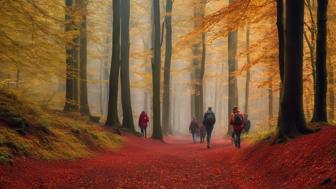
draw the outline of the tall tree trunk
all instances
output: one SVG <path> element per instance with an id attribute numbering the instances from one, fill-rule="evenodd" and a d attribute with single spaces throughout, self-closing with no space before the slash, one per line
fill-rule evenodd
<path id="1" fill-rule="evenodd" d="M 269 111 L 269 124 L 270 122 L 269 126 L 270 124 L 270 127 L 273 119 L 273 84 L 272 77 L 270 77 L 269 82 L 268 94 L 269 108 L 268 107 Z"/>
<path id="2" fill-rule="evenodd" d="M 282 115 L 281 111 L 281 107 L 282 91 L 284 79 L 284 69 L 285 51 L 284 53 L 285 47 L 285 35 L 283 17 L 284 19 L 284 4 L 283 0 L 277 0 L 277 21 L 278 41 L 278 59 L 280 78 L 280 85 L 279 104 L 278 116 L 277 125 L 279 129 L 280 127 L 281 115 Z"/>
<path id="3" fill-rule="evenodd" d="M 245 102 L 244 113 L 247 114 L 248 114 L 249 103 L 249 99 L 250 85 L 251 73 L 250 68 L 251 70 L 250 63 L 250 51 L 249 53 L 250 47 L 250 30 L 249 26 L 247 26 L 246 35 L 246 41 L 247 59 L 247 64 L 249 67 L 246 74 L 245 92 Z"/>
<path id="4" fill-rule="evenodd" d="M 16 88 L 19 89 L 20 83 L 20 75 L 21 71 L 20 68 L 17 68 L 16 73 Z"/>
<path id="5" fill-rule="evenodd" d="M 237 53 L 238 30 L 229 32 L 228 37 L 228 56 L 229 72 L 229 76 L 228 81 L 229 79 L 228 98 L 228 117 L 230 117 L 230 115 L 231 111 L 234 106 L 238 106 L 238 92 L 237 79 L 235 75 L 234 75 L 237 70 L 237 65 L 238 63 L 236 58 L 237 54 Z M 228 133 L 229 135 L 232 133 L 232 129 L 229 125 L 228 128 Z M 235 2 L 235 0 L 229 0 L 230 5 L 231 4 Z"/>
<path id="6" fill-rule="evenodd" d="M 165 56 L 164 75 L 164 90 L 163 94 L 162 121 L 162 125 L 163 133 L 166 134 L 171 133 L 170 112 L 170 73 L 171 67 L 172 47 L 172 16 L 173 0 L 167 0 L 166 3 L 166 14 L 165 18 L 166 36 L 166 52 Z"/>
<path id="7" fill-rule="evenodd" d="M 74 38 L 73 41 L 74 47 L 73 45 L 74 51 L 73 49 L 74 55 L 73 53 L 74 66 L 73 70 L 74 80 L 74 107 L 75 111 L 79 111 L 80 105 L 80 60 L 80 29 L 81 25 L 75 18 L 74 20 L 74 29 L 77 33 Z M 75 0 L 75 9 L 74 14 L 78 14 L 80 10 L 80 8 L 81 0 Z"/>
<path id="8" fill-rule="evenodd" d="M 306 119 L 310 119 L 311 117 L 311 108 L 310 110 L 311 104 L 313 100 L 311 97 L 312 95 L 313 97 L 313 92 L 312 94 L 311 90 L 307 89 L 307 93 L 308 91 L 306 98 L 305 96 L 306 111 L 305 109 L 306 114 L 304 115 L 306 115 Z"/>
<path id="9" fill-rule="evenodd" d="M 335 112 L 334 114 L 335 108 L 335 97 L 334 86 L 335 82 L 334 73 L 334 66 L 331 60 L 330 54 L 328 60 L 330 66 L 329 70 L 329 78 L 330 76 L 329 82 L 330 82 L 328 86 L 329 86 L 329 101 L 330 105 L 329 112 L 329 120 L 334 121 L 335 117 Z"/>
<path id="10" fill-rule="evenodd" d="M 307 25 L 308 29 L 308 31 L 310 34 L 310 38 L 309 40 L 307 33 L 306 35 L 306 31 L 304 31 L 304 38 L 309 48 L 310 56 L 310 61 L 312 70 L 313 86 L 313 90 L 315 93 L 316 89 L 316 74 L 315 55 L 315 44 L 316 28 L 315 24 L 314 15 L 313 13 L 315 8 L 314 1 L 316 0 L 309 0 L 305 2 L 307 2 L 307 6 L 311 22 L 310 26 Z M 306 101 L 307 111 L 306 109 L 307 115 L 306 113 L 308 119 L 309 118 L 311 117 L 311 107 L 310 109 L 311 102 L 315 101 L 314 100 L 314 96 L 310 94 L 306 96 Z"/>
<path id="11" fill-rule="evenodd" d="M 269 78 L 268 96 L 269 105 L 268 110 L 269 108 L 269 126 L 271 126 L 273 118 L 273 77 L 274 76 L 270 75 Z M 271 75 L 272 74 L 272 67 L 270 67 L 270 73 Z"/>
<path id="12" fill-rule="evenodd" d="M 150 111 L 149 106 L 150 93 L 149 88 L 145 87 L 144 90 L 144 99 L 143 110 L 148 113 Z M 143 41 L 144 49 L 148 50 L 152 48 L 152 42 L 153 42 L 152 38 L 153 32 L 151 32 L 151 36 L 149 40 L 146 40 L 144 36 Z M 151 67 L 146 65 L 150 64 L 151 66 L 151 55 L 148 55 L 148 53 L 145 57 L 145 70 L 143 70 L 147 73 L 150 72 Z"/>
<path id="13" fill-rule="evenodd" d="M 161 125 L 161 120 L 160 99 L 160 79 L 161 65 L 161 61 L 160 28 L 160 1 L 156 0 L 153 0 L 153 24 L 154 33 L 153 50 L 153 54 L 152 71 L 153 93 L 153 133 L 152 138 L 157 139 L 163 140 L 163 137 Z"/>
<path id="14" fill-rule="evenodd" d="M 66 45 L 66 87 L 65 102 L 64 111 L 68 112 L 73 111 L 75 111 L 74 92 L 74 76 L 73 71 L 74 73 L 74 48 L 72 42 L 67 42 Z M 73 25 L 73 0 L 65 0 L 65 29 L 65 33 L 72 32 L 74 26 Z"/>
<path id="15" fill-rule="evenodd" d="M 285 52 L 285 35 L 283 17 L 284 19 L 284 4 L 283 0 L 277 0 L 277 21 L 278 39 L 278 49 L 279 51 L 278 56 L 280 76 L 281 84 L 283 83 L 284 79 L 284 70 Z M 281 94 L 280 97 L 281 99 Z"/>
<path id="16" fill-rule="evenodd" d="M 303 108 L 303 83 L 302 79 L 303 73 L 303 32 L 304 10 L 304 0 L 298 0 L 294 1 L 286 1 L 286 31 L 285 54 L 284 73 L 284 77 L 282 91 L 279 126 L 279 138 L 293 137 L 300 133 L 304 134 L 312 132 L 311 130 L 306 127 Z"/>
<path id="17" fill-rule="evenodd" d="M 104 68 L 103 68 L 104 66 L 102 62 L 100 63 L 99 74 L 99 101 L 100 115 L 104 115 L 104 111 L 103 98 L 104 95 L 102 94 L 104 93 L 103 90 L 103 82 L 104 78 L 103 80 Z"/>
<path id="18" fill-rule="evenodd" d="M 121 94 L 123 113 L 123 124 L 122 122 L 123 127 L 133 130 L 134 130 L 133 114 L 132 110 L 131 101 L 130 87 L 129 66 L 129 50 L 130 46 L 129 33 L 130 9 L 130 0 L 121 0 L 121 73 Z"/>
<path id="19" fill-rule="evenodd" d="M 108 103 L 109 93 L 109 80 L 110 68 L 109 66 L 111 59 L 109 59 L 110 57 L 110 53 L 112 50 L 112 46 L 110 42 L 111 40 L 112 42 L 112 37 L 108 37 L 107 40 L 108 49 L 107 47 L 106 50 L 106 59 L 104 60 L 103 67 L 102 83 L 103 93 L 102 92 L 103 98 L 103 115 L 105 115 L 107 116 Z M 112 25 L 111 23 L 110 28 L 111 29 L 110 33 L 112 33 Z"/>
<path id="20" fill-rule="evenodd" d="M 88 101 L 87 78 L 87 15 L 86 17 L 87 11 L 87 0 L 80 0 L 80 8 L 82 16 L 81 20 L 80 31 L 80 113 L 83 115 L 90 115 L 90 113 Z"/>
<path id="21" fill-rule="evenodd" d="M 199 75 L 199 80 L 198 90 L 200 94 L 199 94 L 198 98 L 197 115 L 201 121 L 202 117 L 203 119 L 204 105 L 204 77 L 205 73 L 206 55 L 206 33 L 204 32 L 202 32 L 201 47 L 202 45 L 201 62 L 201 67 Z"/>
<path id="22" fill-rule="evenodd" d="M 113 43 L 112 52 L 111 65 L 110 69 L 109 88 L 108 110 L 106 125 L 112 126 L 117 127 L 115 126 L 120 126 L 120 122 L 118 116 L 118 90 L 119 80 L 120 58 L 120 5 L 120 0 L 113 0 L 113 38 L 112 45 Z"/>
<path id="23" fill-rule="evenodd" d="M 198 119 L 202 119 L 203 115 L 203 81 L 205 65 L 205 54 L 206 56 L 205 50 L 206 52 L 205 43 L 205 34 L 203 31 L 199 37 L 198 35 L 195 41 L 195 44 L 193 44 L 193 67 L 194 71 L 191 76 L 192 82 L 192 86 L 193 92 L 191 98 L 191 113 L 192 117 L 196 116 Z M 196 29 L 201 26 L 204 17 L 206 4 L 206 0 L 197 0 L 195 1 L 194 12 L 194 28 L 197 28 Z"/>
<path id="24" fill-rule="evenodd" d="M 327 122 L 326 100 L 327 86 L 327 76 L 326 67 L 327 45 L 327 14 L 328 0 L 319 0 L 318 3 L 317 18 L 317 29 L 318 29 L 316 45 L 317 45 L 316 52 L 316 77 L 315 86 L 316 88 L 314 102 L 314 112 L 312 122 Z"/>

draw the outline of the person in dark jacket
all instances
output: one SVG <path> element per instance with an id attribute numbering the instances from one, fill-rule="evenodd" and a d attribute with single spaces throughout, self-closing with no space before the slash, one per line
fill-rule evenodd
<path id="1" fill-rule="evenodd" d="M 248 114 L 244 114 L 244 129 L 245 133 L 248 133 L 251 127 L 251 122 L 248 118 Z"/>
<path id="2" fill-rule="evenodd" d="M 216 120 L 214 112 L 213 112 L 211 107 L 209 107 L 207 112 L 204 114 L 203 123 L 204 127 L 205 125 L 207 136 L 207 148 L 210 148 L 210 144 L 211 136 Z"/>
<path id="3" fill-rule="evenodd" d="M 197 137 L 197 131 L 199 127 L 198 125 L 198 121 L 196 117 L 194 117 L 190 124 L 189 129 L 189 131 L 192 135 L 192 139 L 194 143 L 196 143 Z"/>
<path id="4" fill-rule="evenodd" d="M 200 124 L 200 130 L 199 128 L 200 136 L 200 143 L 204 143 L 205 138 L 206 134 L 206 129 L 204 125 L 202 124 Z"/>
<path id="5" fill-rule="evenodd" d="M 149 118 L 146 112 L 144 111 L 142 111 L 139 117 L 139 121 L 138 124 L 141 130 L 142 136 L 146 138 L 147 137 L 147 133 L 146 131 L 148 126 Z"/>

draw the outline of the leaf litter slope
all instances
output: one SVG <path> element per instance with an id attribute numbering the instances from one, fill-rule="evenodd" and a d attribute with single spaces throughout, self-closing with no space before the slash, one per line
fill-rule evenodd
<path id="1" fill-rule="evenodd" d="M 282 186 L 281 188 L 310 188 L 314 186 L 319 186 L 319 182 L 326 176 L 334 180 L 336 163 L 336 147 L 336 128 L 327 128 L 316 134 L 302 137 L 284 144 L 273 146 L 266 144 L 260 144 L 250 147 L 244 147 L 240 150 L 236 150 L 228 139 L 215 141 L 212 149 L 207 149 L 201 144 L 191 144 L 187 138 L 168 137 L 165 144 L 159 141 L 147 140 L 128 135 L 125 136 L 125 147 L 119 151 L 101 153 L 94 157 L 70 161 L 46 161 L 27 159 L 18 159 L 14 166 L 0 166 L 0 188 L 272 188 Z M 321 145 L 328 146 L 321 149 Z M 284 158 L 279 158 L 280 154 Z"/>

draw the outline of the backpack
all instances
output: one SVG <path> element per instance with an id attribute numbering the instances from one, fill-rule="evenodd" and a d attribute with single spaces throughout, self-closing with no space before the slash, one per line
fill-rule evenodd
<path id="1" fill-rule="evenodd" d="M 215 123 L 215 117 L 214 113 L 210 112 L 209 112 L 205 114 L 204 123 L 206 125 L 214 125 Z"/>
<path id="2" fill-rule="evenodd" d="M 243 124 L 243 120 L 241 115 L 237 113 L 236 114 L 235 112 L 233 121 L 234 125 L 239 125 Z"/>
<path id="3" fill-rule="evenodd" d="M 245 120 L 244 123 L 244 130 L 247 132 L 249 132 L 251 125 L 251 121 L 249 120 Z"/>

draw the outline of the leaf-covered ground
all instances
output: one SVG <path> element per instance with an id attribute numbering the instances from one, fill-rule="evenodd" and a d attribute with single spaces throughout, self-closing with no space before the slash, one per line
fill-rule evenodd
<path id="1" fill-rule="evenodd" d="M 186 138 L 168 137 L 165 143 L 148 139 L 146 140 L 132 136 L 125 136 L 126 146 L 118 152 L 103 152 L 95 157 L 69 161 L 47 161 L 27 159 L 17 159 L 15 165 L 1 165 L 0 170 L 0 188 L 112 188 L 234 188 L 335 188 L 336 174 L 336 129 L 329 127 L 315 134 L 301 137 L 283 144 L 272 145 L 264 144 L 247 147 L 246 145 L 240 150 L 234 149 L 229 139 L 215 141 L 212 149 L 206 149 L 205 144 L 193 144 Z M 324 187 L 319 184 L 327 178 L 331 178 Z"/>

